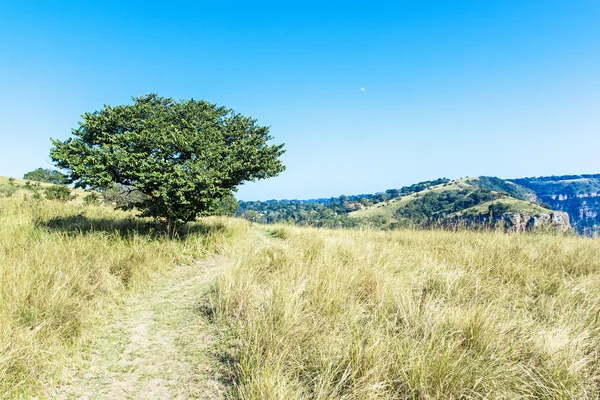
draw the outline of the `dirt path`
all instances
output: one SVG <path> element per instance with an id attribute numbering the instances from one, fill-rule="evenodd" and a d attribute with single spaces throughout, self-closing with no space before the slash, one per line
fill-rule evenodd
<path id="1" fill-rule="evenodd" d="M 112 310 L 101 313 L 103 319 L 89 345 L 76 354 L 70 362 L 59 385 L 47 390 L 47 398 L 58 399 L 221 399 L 225 391 L 215 378 L 208 354 L 212 341 L 211 327 L 198 310 L 198 305 L 209 284 L 226 265 L 227 260 L 223 258 L 213 258 L 191 266 L 181 266 L 174 270 L 164 282 L 144 293 L 127 297 L 122 304 Z"/>

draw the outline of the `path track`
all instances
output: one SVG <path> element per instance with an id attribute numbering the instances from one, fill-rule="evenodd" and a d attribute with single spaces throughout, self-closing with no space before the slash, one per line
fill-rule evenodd
<path id="1" fill-rule="evenodd" d="M 123 304 L 100 313 L 103 320 L 95 330 L 96 336 L 70 360 L 60 384 L 46 391 L 46 397 L 54 399 L 220 399 L 224 397 L 224 389 L 214 375 L 214 371 L 208 355 L 215 327 L 209 325 L 197 308 L 210 283 L 229 262 L 224 258 L 212 258 L 190 266 L 181 266 L 173 270 L 168 279 L 149 290 L 124 298 Z"/>

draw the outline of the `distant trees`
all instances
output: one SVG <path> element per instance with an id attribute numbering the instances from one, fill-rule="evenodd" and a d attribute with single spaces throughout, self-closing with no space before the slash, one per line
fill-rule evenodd
<path id="1" fill-rule="evenodd" d="M 62 184 L 66 183 L 67 179 L 66 175 L 57 170 L 51 169 L 38 168 L 34 170 L 26 173 L 23 178 L 27 180 L 57 184 Z"/>
<path id="2" fill-rule="evenodd" d="M 367 207 L 373 204 L 373 203 L 366 198 L 364 197 L 360 197 L 358 201 L 364 206 Z"/>
<path id="3" fill-rule="evenodd" d="M 425 190 L 433 186 L 435 186 L 448 183 L 450 180 L 446 178 L 440 178 L 435 180 L 429 181 L 420 182 L 409 186 L 402 187 L 400 190 L 400 195 L 407 195 L 420 192 Z"/>
<path id="4" fill-rule="evenodd" d="M 57 166 L 68 171 L 68 181 L 78 187 L 106 191 L 120 184 L 119 189 L 136 191 L 144 195 L 122 205 L 123 208 L 136 208 L 142 211 L 142 216 L 162 218 L 167 232 L 172 233 L 176 221 L 185 222 L 193 220 L 199 215 L 214 212 L 222 199 L 231 195 L 242 182 L 274 177 L 285 169 L 279 158 L 284 152 L 283 145 L 270 145 L 269 127 L 258 125 L 256 120 L 204 101 L 190 100 L 179 101 L 152 94 L 133 99 L 134 105 L 106 106 L 101 110 L 84 114 L 78 128 L 72 131 L 73 137 L 63 141 L 54 140 L 50 156 Z"/>
<path id="5" fill-rule="evenodd" d="M 479 189 L 472 192 L 467 190 L 455 191 L 444 191 L 440 193 L 433 192 L 429 192 L 418 198 L 410 202 L 395 213 L 395 217 L 399 219 L 407 219 L 412 221 L 417 224 L 427 223 L 433 220 L 445 217 L 450 214 L 455 213 L 488 201 L 496 199 L 499 195 L 487 190 Z"/>
<path id="6" fill-rule="evenodd" d="M 399 189 L 389 189 L 383 192 L 373 194 L 343 195 L 339 197 L 305 200 L 276 200 L 239 202 L 240 208 L 237 215 L 256 222 L 269 223 L 276 223 L 280 222 L 321 227 L 351 227 L 363 224 L 358 218 L 354 218 L 348 214 L 361 207 L 352 203 L 359 203 L 366 207 L 407 195 L 422 191 L 430 187 L 450 182 L 446 177 L 434 180 L 422 182 Z M 389 221 L 374 219 L 366 224 L 370 226 L 386 225 Z M 250 213 L 247 211 L 255 211 Z"/>
<path id="7" fill-rule="evenodd" d="M 396 189 L 389 189 L 384 192 L 391 198 L 396 198 L 400 196 L 400 190 Z"/>

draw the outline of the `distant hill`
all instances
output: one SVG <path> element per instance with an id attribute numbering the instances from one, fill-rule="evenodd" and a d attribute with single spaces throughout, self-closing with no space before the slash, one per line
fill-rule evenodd
<path id="1" fill-rule="evenodd" d="M 409 225 L 425 225 L 433 223 L 455 223 L 459 221 L 475 224 L 489 223 L 491 218 L 499 218 L 501 213 L 523 214 L 528 216 L 555 214 L 563 219 L 556 211 L 567 213 L 573 227 L 582 235 L 600 231 L 600 174 L 592 174 L 512 179 L 504 179 L 486 176 L 453 180 L 442 178 L 373 194 L 347 195 L 323 199 L 296 200 L 241 201 L 237 215 L 260 223 L 271 223 L 284 222 L 323 227 L 344 227 L 367 226 L 387 229 Z"/>
<path id="2" fill-rule="evenodd" d="M 466 224 L 472 226 L 480 226 L 484 224 L 497 224 L 507 214 L 514 215 L 505 222 L 527 226 L 553 222 L 553 213 L 549 205 L 539 200 L 535 191 L 528 187 L 509 181 L 494 177 L 481 177 L 453 180 L 442 178 L 373 194 L 367 194 L 337 197 L 326 199 L 296 200 L 276 200 L 247 202 L 239 201 L 240 207 L 237 215 L 256 222 L 267 223 L 287 222 L 291 223 L 324 227 L 346 227 L 365 226 L 386 229 L 408 226 L 426 226 L 434 224 Z M 559 223 L 568 227 L 568 217 L 559 217 Z M 545 218 L 533 218 L 534 215 L 545 215 Z"/>
<path id="3" fill-rule="evenodd" d="M 530 214 L 547 214 L 552 211 L 549 207 L 538 204 L 536 195 L 531 189 L 494 177 L 481 177 L 456 180 L 430 187 L 420 192 L 404 196 L 349 213 L 351 217 L 369 220 L 374 224 L 378 223 L 382 227 L 396 227 L 418 225 L 461 223 L 472 224 L 477 224 L 497 222 L 507 213 Z"/>
<path id="4" fill-rule="evenodd" d="M 17 197 L 27 199 L 40 199 L 48 197 L 48 191 L 61 185 L 51 183 L 34 181 L 24 179 L 0 176 L 0 197 Z M 84 190 L 78 189 L 69 189 L 67 195 L 69 195 L 69 201 L 73 201 L 77 203 L 82 203 L 86 193 Z"/>
<path id="5" fill-rule="evenodd" d="M 349 215 L 354 211 L 380 204 L 429 189 L 429 188 L 448 183 L 450 179 L 441 178 L 431 181 L 426 181 L 396 189 L 389 189 L 384 192 L 372 194 L 364 194 L 317 199 L 297 200 L 239 201 L 240 207 L 236 215 L 259 223 L 291 223 L 321 227 L 339 228 L 344 227 L 352 227 L 365 225 L 364 219 L 356 218 Z M 370 221 L 365 222 L 369 224 L 374 224 Z"/>

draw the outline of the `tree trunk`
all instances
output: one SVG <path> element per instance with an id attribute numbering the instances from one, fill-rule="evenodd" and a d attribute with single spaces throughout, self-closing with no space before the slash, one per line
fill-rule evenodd
<path id="1" fill-rule="evenodd" d="M 170 238 L 172 238 L 174 233 L 175 223 L 174 219 L 170 216 L 167 216 L 165 220 L 163 222 L 163 230 L 167 233 Z"/>

